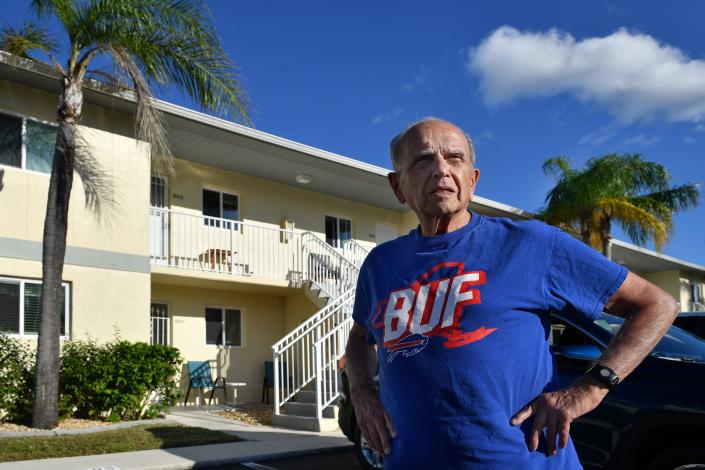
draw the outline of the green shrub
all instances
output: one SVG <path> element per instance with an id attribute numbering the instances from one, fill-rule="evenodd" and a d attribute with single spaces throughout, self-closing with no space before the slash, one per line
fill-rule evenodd
<path id="1" fill-rule="evenodd" d="M 95 419 L 103 418 L 110 421 L 129 420 L 154 417 L 175 404 L 179 395 L 177 378 L 182 360 L 177 349 L 169 346 L 153 345 L 117 340 L 101 346 L 90 340 L 66 342 L 61 359 L 60 394 L 60 413 L 64 416 Z"/>
<path id="2" fill-rule="evenodd" d="M 168 346 L 134 343 L 117 339 L 107 344 L 97 344 L 94 340 L 64 342 L 60 358 L 59 399 L 59 413 L 61 417 L 73 417 L 91 419 L 103 419 L 111 421 L 144 419 L 156 417 L 179 400 L 179 389 L 177 379 L 182 361 L 178 349 Z M 35 350 L 16 338 L 0 334 L 0 421 L 26 422 L 30 420 L 35 390 L 34 377 Z"/>
<path id="3" fill-rule="evenodd" d="M 31 415 L 34 396 L 34 352 L 28 345 L 15 338 L 0 333 L 0 421 L 13 421 L 20 422 L 27 421 Z"/>

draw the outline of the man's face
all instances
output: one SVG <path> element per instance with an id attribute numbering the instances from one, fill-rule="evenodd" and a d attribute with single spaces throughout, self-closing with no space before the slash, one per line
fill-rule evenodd
<path id="1" fill-rule="evenodd" d="M 464 211 L 473 195 L 480 171 L 472 167 L 470 159 L 470 151 L 467 140 L 460 130 L 452 124 L 442 121 L 432 121 L 415 126 L 406 134 L 399 147 L 399 163 L 397 171 L 389 176 L 390 182 L 399 201 L 408 203 L 419 217 L 447 218 Z"/>

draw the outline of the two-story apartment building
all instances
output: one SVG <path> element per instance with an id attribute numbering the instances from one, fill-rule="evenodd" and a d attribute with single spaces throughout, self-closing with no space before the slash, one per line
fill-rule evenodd
<path id="1" fill-rule="evenodd" d="M 175 159 L 175 174 L 167 179 L 150 173 L 149 147 L 133 138 L 134 102 L 129 94 L 117 93 L 95 83 L 86 89 L 82 134 L 106 177 L 109 197 L 102 200 L 99 212 L 85 201 L 92 199 L 79 178 L 75 180 L 71 203 L 65 269 L 64 338 L 109 341 L 117 334 L 124 339 L 168 344 L 178 347 L 186 360 L 211 360 L 215 374 L 246 385 L 237 387 L 237 401 L 260 401 L 266 361 L 273 361 L 277 404 L 288 400 L 303 388 L 312 388 L 320 419 L 337 392 L 334 360 L 340 355 L 349 326 L 349 315 L 356 270 L 370 247 L 411 230 L 418 224 L 414 213 L 396 201 L 386 181 L 387 170 L 160 101 L 169 130 L 169 139 Z M 41 269 L 42 231 L 52 153 L 58 82 L 50 69 L 0 53 L 0 310 L 0 330 L 29 339 L 36 337 Z M 705 277 L 705 268 L 615 240 L 612 258 L 668 290 L 686 311 L 699 307 Z M 473 210 L 488 215 L 528 219 L 529 213 L 477 196 L 471 204 Z"/>

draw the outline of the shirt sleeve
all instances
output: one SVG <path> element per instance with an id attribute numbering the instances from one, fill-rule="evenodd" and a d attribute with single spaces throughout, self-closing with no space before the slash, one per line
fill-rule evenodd
<path id="1" fill-rule="evenodd" d="M 353 320 L 360 325 L 364 327 L 368 331 L 367 338 L 368 343 L 375 344 L 376 342 L 371 332 L 369 323 L 371 311 L 370 310 L 371 300 L 368 294 L 368 269 L 367 264 L 363 262 L 357 282 L 357 286 L 355 292 L 355 296 L 353 310 Z"/>
<path id="2" fill-rule="evenodd" d="M 545 279 L 545 291 L 549 310 L 575 312 L 593 320 L 599 317 L 603 311 L 605 305 L 621 286 L 628 273 L 627 269 L 609 260 L 603 255 L 590 247 L 559 229 L 554 229 L 553 240 L 551 254 Z"/>

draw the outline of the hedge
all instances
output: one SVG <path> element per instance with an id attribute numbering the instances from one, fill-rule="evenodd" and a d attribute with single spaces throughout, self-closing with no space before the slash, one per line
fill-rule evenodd
<path id="1" fill-rule="evenodd" d="M 174 347 L 131 342 L 116 339 L 109 343 L 99 344 L 93 340 L 65 342 L 60 356 L 59 413 L 61 417 L 69 417 L 115 421 L 153 418 L 177 402 L 179 395 L 177 379 L 182 361 L 179 351 Z M 14 338 L 0 335 L 0 420 L 20 422 L 30 419 L 34 392 L 34 354 L 30 347 Z"/>

